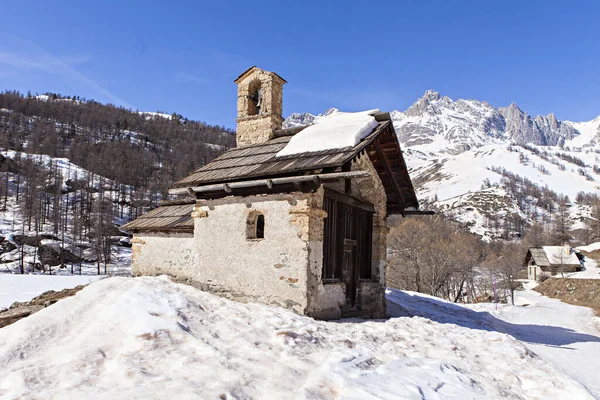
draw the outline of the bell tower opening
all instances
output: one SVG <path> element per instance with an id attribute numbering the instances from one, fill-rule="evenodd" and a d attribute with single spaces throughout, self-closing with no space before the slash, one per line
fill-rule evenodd
<path id="1" fill-rule="evenodd" d="M 249 85 L 249 100 L 247 104 L 248 109 L 247 114 L 248 116 L 257 115 L 261 114 L 262 98 L 262 87 L 260 80 L 253 80 Z"/>
<path id="2" fill-rule="evenodd" d="M 282 95 L 283 85 L 287 82 L 274 72 L 269 72 L 253 66 L 244 72 L 234 81 L 238 86 L 237 117 L 236 141 L 238 146 L 242 146 L 263 143 L 273 138 L 273 132 L 281 128 L 283 120 L 282 113 Z"/>

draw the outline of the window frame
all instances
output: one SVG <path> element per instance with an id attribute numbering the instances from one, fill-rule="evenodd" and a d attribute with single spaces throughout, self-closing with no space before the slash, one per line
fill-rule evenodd
<path id="1" fill-rule="evenodd" d="M 261 241 L 265 239 L 265 231 L 266 223 L 264 214 L 262 212 L 254 210 L 249 213 L 246 220 L 246 241 Z M 262 231 L 260 232 L 263 235 L 259 237 L 259 223 L 262 219 Z"/>

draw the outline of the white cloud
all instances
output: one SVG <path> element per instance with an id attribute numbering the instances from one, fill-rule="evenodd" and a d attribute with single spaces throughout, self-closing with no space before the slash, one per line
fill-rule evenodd
<path id="1" fill-rule="evenodd" d="M 0 74 L 6 74 L 13 70 L 32 72 L 40 72 L 64 77 L 78 82 L 90 88 L 96 95 L 100 96 L 109 101 L 126 107 L 133 108 L 129 103 L 116 95 L 79 71 L 76 66 L 88 62 L 91 58 L 85 54 L 62 56 L 57 56 L 47 51 L 33 42 L 13 37 L 9 37 L 0 44 Z"/>

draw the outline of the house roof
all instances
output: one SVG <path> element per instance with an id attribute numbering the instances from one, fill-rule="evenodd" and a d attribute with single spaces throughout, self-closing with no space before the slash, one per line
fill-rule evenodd
<path id="1" fill-rule="evenodd" d="M 301 130 L 297 129 L 275 132 L 275 138 L 259 144 L 239 147 L 230 150 L 206 165 L 198 169 L 188 176 L 175 183 L 175 188 L 185 188 L 220 183 L 224 183 L 261 178 L 272 178 L 298 175 L 317 170 L 335 171 L 362 154 L 367 154 L 374 166 L 384 186 L 388 200 L 388 213 L 400 213 L 408 208 L 418 209 L 418 202 L 389 114 L 383 113 L 376 116 L 378 123 L 374 130 L 355 146 L 342 148 L 277 157 L 276 154 L 287 145 L 292 135 Z"/>
<path id="2" fill-rule="evenodd" d="M 570 251 L 569 255 L 565 255 L 565 248 L 561 246 L 545 246 L 539 247 L 530 248 L 527 257 L 527 261 L 532 258 L 537 266 L 543 267 L 547 267 L 563 265 L 575 265 L 579 266 L 580 264 L 579 260 L 575 253 Z"/>
<path id="3" fill-rule="evenodd" d="M 567 256 L 565 253 L 565 248 L 562 246 L 542 246 L 543 249 L 551 265 L 580 265 L 579 259 L 575 253 L 569 249 L 569 253 Z"/>
<path id="4" fill-rule="evenodd" d="M 133 231 L 138 231 L 142 230 L 149 231 L 188 232 L 193 232 L 194 222 L 191 215 L 196 201 L 176 201 L 174 202 L 164 202 L 169 205 L 163 205 L 153 210 L 122 226 L 122 229 Z"/>
<path id="5" fill-rule="evenodd" d="M 531 248 L 530 247 L 529 252 L 534 261 L 536 265 L 541 266 L 550 266 L 550 263 L 546 255 L 546 254 L 542 248 Z"/>

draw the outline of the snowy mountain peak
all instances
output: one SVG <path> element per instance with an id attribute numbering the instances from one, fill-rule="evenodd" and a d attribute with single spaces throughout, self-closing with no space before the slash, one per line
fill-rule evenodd
<path id="1" fill-rule="evenodd" d="M 283 124 L 283 128 L 290 128 L 315 124 L 319 119 L 325 116 L 340 112 L 338 108 L 330 108 L 323 114 L 314 115 L 309 113 L 294 113 L 287 117 Z"/>
<path id="2" fill-rule="evenodd" d="M 435 101 L 440 99 L 440 95 L 439 92 L 432 90 L 426 90 L 425 94 L 423 95 L 422 99 L 426 99 L 430 101 Z"/>
<path id="3" fill-rule="evenodd" d="M 498 235 L 486 223 L 496 215 L 510 216 L 521 221 L 530 222 L 546 212 L 536 205 L 539 199 L 531 198 L 525 201 L 516 188 L 503 186 L 508 177 L 527 179 L 527 185 L 537 185 L 541 188 L 546 187 L 558 194 L 575 198 L 578 192 L 597 193 L 600 189 L 600 155 L 597 151 L 600 146 L 600 116 L 592 121 L 579 123 L 559 120 L 554 114 L 532 116 L 513 102 L 506 107 L 497 108 L 484 101 L 459 99 L 455 101 L 433 90 L 428 91 L 405 111 L 392 110 L 390 115 L 403 149 L 419 199 L 433 201 L 440 211 L 468 224 L 471 230 L 485 237 Z M 283 124 L 288 127 L 313 123 L 323 115 L 293 114 Z M 328 110 L 327 114 L 339 110 Z"/>
<path id="4" fill-rule="evenodd" d="M 426 155 L 457 154 L 463 151 L 491 144 L 505 143 L 530 144 L 549 146 L 561 145 L 582 136 L 577 123 L 572 123 L 558 120 L 554 114 L 532 116 L 513 102 L 506 107 L 495 108 L 485 101 L 459 99 L 455 101 L 430 89 L 404 112 L 395 110 L 390 113 L 400 140 L 405 145 Z M 285 127 L 313 124 L 319 117 L 340 111 L 336 109 L 329 109 L 324 114 L 314 115 L 306 113 L 302 114 L 292 114 L 284 123 Z M 586 131 L 592 129 L 595 132 L 585 135 L 585 139 L 578 140 L 578 146 L 589 147 L 597 143 L 600 132 L 600 116 L 597 123 L 591 122 L 584 127 Z"/>

